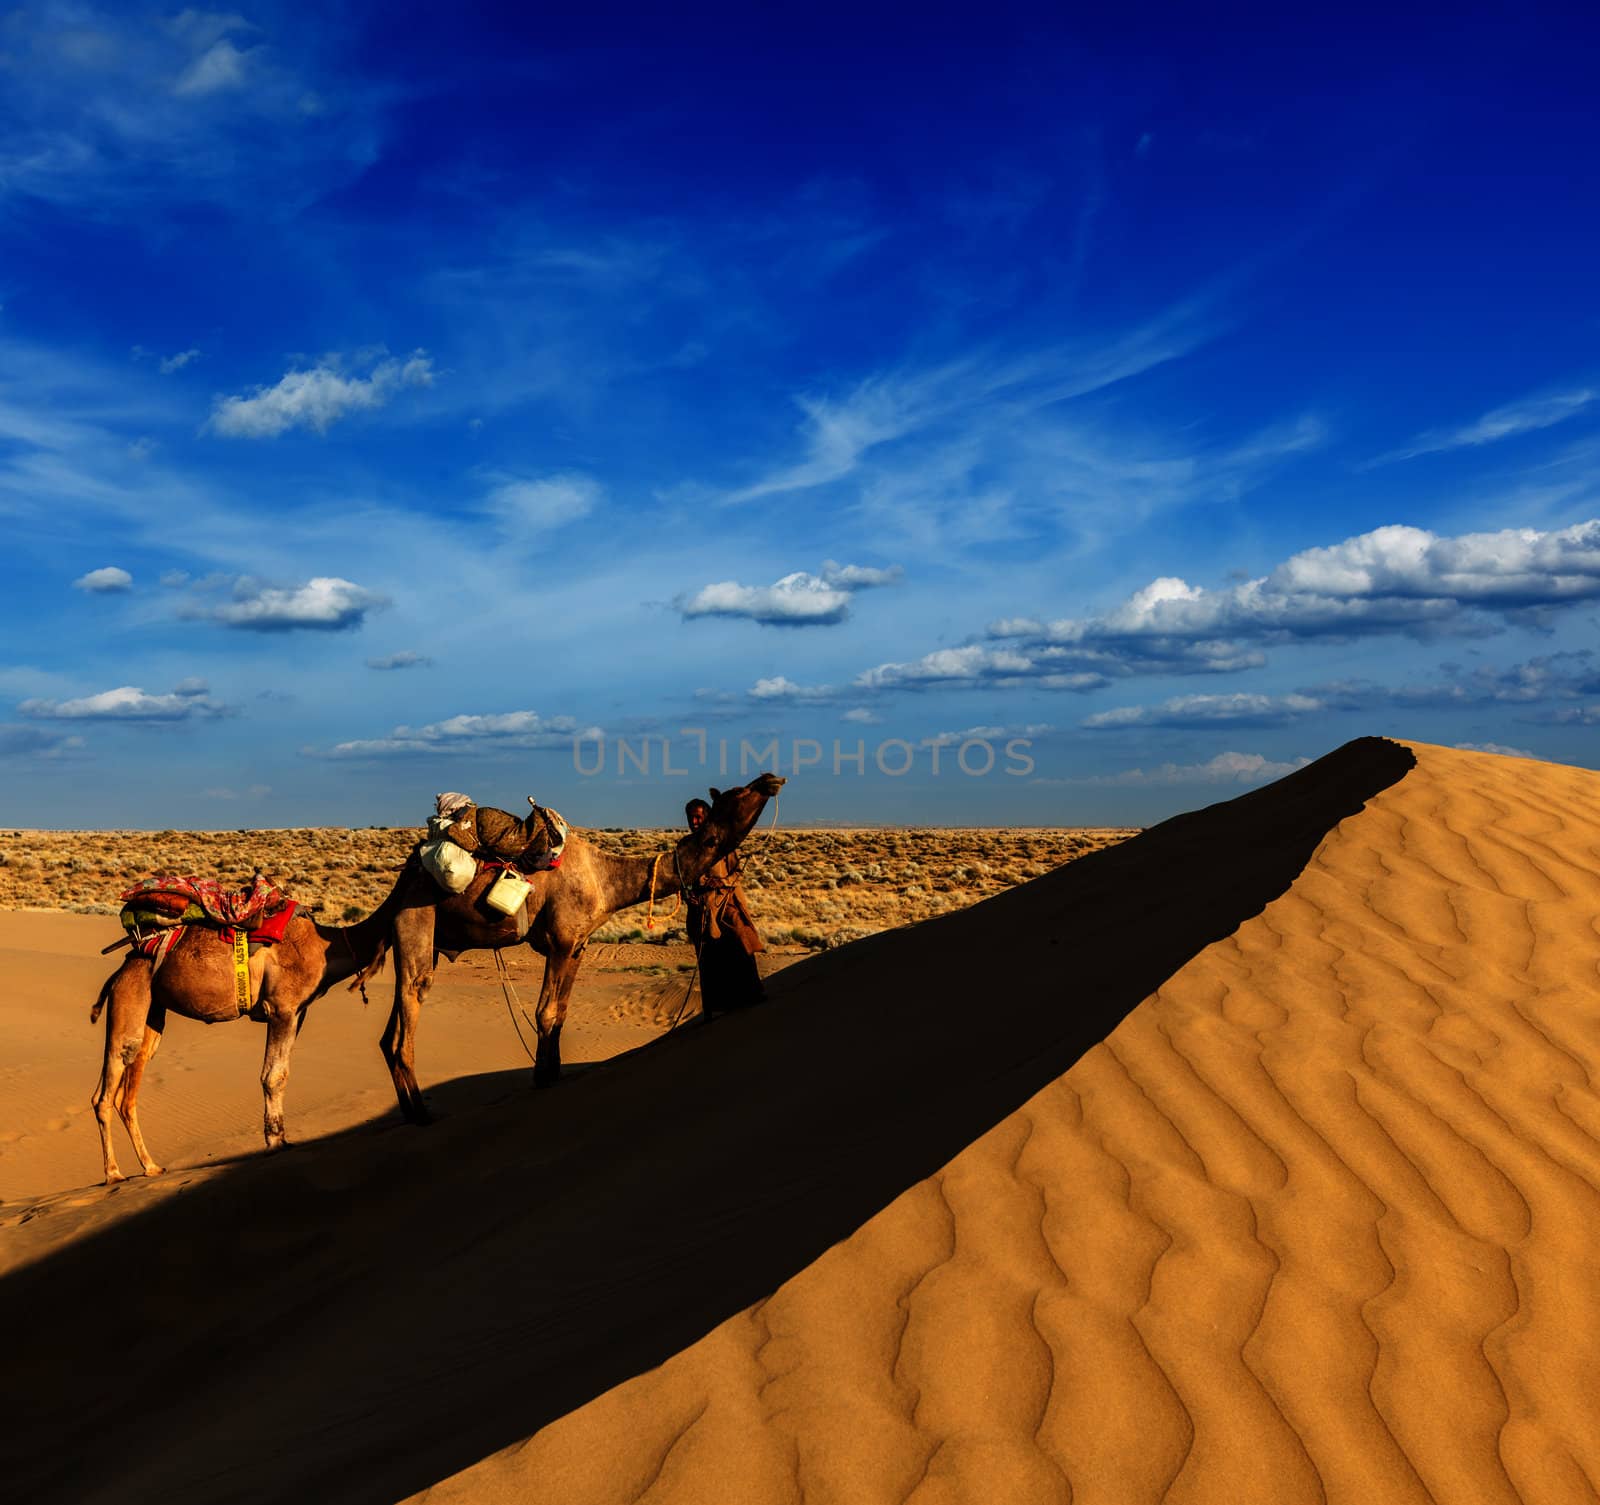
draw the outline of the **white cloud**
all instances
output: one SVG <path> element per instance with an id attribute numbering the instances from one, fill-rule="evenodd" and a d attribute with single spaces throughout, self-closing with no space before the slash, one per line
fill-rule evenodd
<path id="1" fill-rule="evenodd" d="M 493 714 L 461 714 L 422 727 L 396 726 L 387 737 L 343 742 L 334 746 L 327 755 L 334 758 L 355 758 L 454 751 L 531 750 L 570 747 L 575 740 L 603 738 L 604 732 L 596 726 L 584 726 L 570 716 L 545 717 L 531 710 Z"/>
<path id="2" fill-rule="evenodd" d="M 751 698 L 763 701 L 810 702 L 825 701 L 833 698 L 836 692 L 830 686 L 806 686 L 795 683 L 783 675 L 759 679 L 748 693 Z"/>
<path id="3" fill-rule="evenodd" d="M 1524 528 L 1447 538 L 1406 525 L 1386 526 L 1335 545 L 1302 551 L 1263 577 L 1221 590 L 1207 590 L 1175 577 L 1160 577 L 1102 616 L 1045 622 L 1024 618 L 997 621 L 989 630 L 991 640 L 1013 640 L 1020 651 L 1038 653 L 1051 646 L 1092 662 L 1100 654 L 1127 673 L 1240 667 L 1244 643 L 1399 633 L 1481 633 L 1528 612 L 1600 598 L 1600 521 L 1592 520 L 1553 533 Z"/>
<path id="4" fill-rule="evenodd" d="M 167 694 L 149 694 L 136 686 L 124 686 L 79 698 L 66 700 L 28 699 L 18 704 L 19 713 L 30 718 L 52 720 L 157 721 L 168 722 L 231 715 L 232 708 L 213 700 L 204 681 L 187 680 Z"/>
<path id="5" fill-rule="evenodd" d="M 728 581 L 709 584 L 690 595 L 679 597 L 674 604 L 685 619 L 712 616 L 742 617 L 769 625 L 830 625 L 844 621 L 848 613 L 850 591 L 829 585 L 820 577 L 804 572 L 794 572 L 777 580 L 772 586 L 752 587 Z"/>
<path id="6" fill-rule="evenodd" d="M 257 387 L 251 397 L 231 396 L 217 400 L 207 427 L 219 435 L 237 438 L 271 438 L 299 426 L 323 433 L 348 413 L 380 409 L 402 388 L 431 386 L 435 375 L 430 357 L 420 349 L 403 360 L 391 357 L 379 360 L 367 377 L 344 376 L 331 358 L 314 368 L 289 371 L 272 387 Z"/>
<path id="7" fill-rule="evenodd" d="M 1553 718 L 1556 723 L 1566 725 L 1578 725 L 1587 726 L 1600 725 L 1600 703 L 1579 707 L 1571 707 L 1556 711 Z"/>
<path id="8" fill-rule="evenodd" d="M 74 588 L 93 594 L 123 593 L 131 589 L 133 576 L 121 567 L 107 566 L 90 571 L 72 582 Z"/>
<path id="9" fill-rule="evenodd" d="M 159 360 L 159 369 L 162 374 L 171 374 L 183 368 L 201 357 L 201 352 L 197 349 L 192 348 Z"/>
<path id="10" fill-rule="evenodd" d="M 359 627 L 368 612 L 388 606 L 388 598 L 339 577 L 317 577 L 295 587 L 271 587 L 246 578 L 236 583 L 232 601 L 214 605 L 192 604 L 180 613 L 185 619 L 211 621 L 243 630 L 273 632 L 300 629 L 336 631 Z"/>
<path id="11" fill-rule="evenodd" d="M 1171 576 L 1158 577 L 1103 615 L 1045 621 L 1024 616 L 992 622 L 985 642 L 939 649 L 913 661 L 883 664 L 859 674 L 854 684 L 864 690 L 971 685 L 1030 686 L 1085 691 L 1128 676 L 1229 673 L 1266 663 L 1261 645 L 1314 639 L 1388 635 L 1483 635 L 1543 611 L 1600 598 L 1600 520 L 1590 520 L 1559 531 L 1520 529 L 1447 537 L 1409 526 L 1395 525 L 1295 555 L 1264 576 L 1214 591 Z"/>
<path id="12" fill-rule="evenodd" d="M 1134 726 L 1186 727 L 1225 724 L 1276 724 L 1325 708 L 1321 700 L 1297 693 L 1280 696 L 1246 693 L 1202 694 L 1173 697 L 1157 705 L 1116 708 L 1091 715 L 1081 723 L 1085 728 L 1112 729 Z"/>
<path id="13" fill-rule="evenodd" d="M 1148 786 L 1233 784 L 1246 785 L 1257 784 L 1281 778 L 1307 765 L 1311 761 L 1304 756 L 1292 762 L 1271 761 L 1262 755 L 1230 751 L 1222 753 L 1203 763 L 1188 765 L 1164 764 L 1152 770 L 1134 769 L 1117 774 L 1068 781 L 1097 786 Z"/>
<path id="14" fill-rule="evenodd" d="M 1562 392 L 1531 396 L 1490 411 L 1472 423 L 1454 430 L 1436 431 L 1418 436 L 1408 447 L 1379 457 L 1369 464 L 1378 465 L 1462 447 L 1476 447 L 1558 424 L 1581 413 L 1600 399 L 1600 389 L 1585 387 Z"/>
<path id="15" fill-rule="evenodd" d="M 406 650 L 393 653 L 386 656 L 366 659 L 366 666 L 370 669 L 381 671 L 393 671 L 411 668 L 431 667 L 434 661 L 428 656 L 414 651 Z"/>
<path id="16" fill-rule="evenodd" d="M 818 575 L 799 570 L 783 577 L 770 586 L 752 587 L 729 581 L 708 584 L 692 594 L 680 595 L 673 603 L 685 620 L 706 616 L 742 617 L 772 626 L 833 625 L 846 620 L 853 592 L 895 584 L 904 576 L 900 566 L 873 567 L 827 561 Z"/>
<path id="17" fill-rule="evenodd" d="M 847 722 L 868 725 L 880 723 L 880 718 L 867 707 L 854 707 L 842 713 L 840 720 Z"/>
<path id="18" fill-rule="evenodd" d="M 559 474 L 537 479 L 504 478 L 490 490 L 485 500 L 485 508 L 513 539 L 526 539 L 585 517 L 599 505 L 603 495 L 601 486 L 593 478 L 580 474 Z"/>

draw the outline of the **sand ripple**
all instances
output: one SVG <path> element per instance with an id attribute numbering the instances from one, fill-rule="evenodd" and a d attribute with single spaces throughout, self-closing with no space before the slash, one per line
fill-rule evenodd
<path id="1" fill-rule="evenodd" d="M 576 1505 L 618 1501 L 1054 1501 L 1114 1505 L 1145 1501 L 1592 1502 L 1600 1482 L 1600 1100 L 1600 775 L 1546 765 L 1417 746 L 1419 766 L 1328 835 L 1289 892 L 1185 966 L 1064 1075 L 777 1290 L 672 1358 L 425 1494 L 433 1502 L 539 1496 Z"/>

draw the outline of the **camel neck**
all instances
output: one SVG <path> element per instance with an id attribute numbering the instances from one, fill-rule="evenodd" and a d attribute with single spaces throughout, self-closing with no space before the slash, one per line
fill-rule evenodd
<path id="1" fill-rule="evenodd" d="M 327 926 L 315 923 L 316 932 L 326 945 L 325 976 L 329 982 L 339 981 L 369 966 L 385 947 L 393 921 L 400 886 L 398 882 L 391 892 L 371 915 L 349 926 Z"/>

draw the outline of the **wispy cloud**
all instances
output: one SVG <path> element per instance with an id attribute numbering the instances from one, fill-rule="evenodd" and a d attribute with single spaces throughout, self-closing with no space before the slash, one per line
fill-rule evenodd
<path id="1" fill-rule="evenodd" d="M 279 38 L 237 15 L 187 9 L 162 22 L 135 8 L 76 3 L 24 6 L 9 13 L 0 58 L 0 192 L 67 204 L 92 203 L 99 213 L 114 205 L 214 201 L 291 214 L 304 200 L 359 173 L 376 154 L 383 99 L 349 76 L 335 92 L 339 107 L 328 109 L 317 60 L 333 18 L 300 19 Z"/>
<path id="2" fill-rule="evenodd" d="M 298 426 L 324 433 L 336 422 L 354 412 L 377 410 L 404 388 L 430 386 L 436 378 L 430 356 L 418 349 L 403 361 L 393 357 L 380 359 L 365 377 L 343 375 L 337 358 L 329 357 L 313 368 L 290 370 L 273 387 L 258 386 L 250 397 L 231 396 L 218 399 L 206 427 L 212 432 L 231 438 L 272 438 Z"/>
<path id="3" fill-rule="evenodd" d="M 578 521 L 592 513 L 602 502 L 603 490 L 597 481 L 585 474 L 567 473 L 538 478 L 497 477 L 485 499 L 485 509 L 508 538 L 515 542 L 530 542 L 554 528 Z"/>
<path id="4" fill-rule="evenodd" d="M 1138 726 L 1145 727 L 1188 728 L 1221 725 L 1278 725 L 1324 708 L 1322 701 L 1302 694 L 1278 696 L 1248 693 L 1190 695 L 1171 698 L 1157 705 L 1115 708 L 1089 716 L 1081 724 L 1090 729 L 1118 729 Z"/>
<path id="5" fill-rule="evenodd" d="M 72 582 L 74 588 L 92 594 L 109 594 L 124 593 L 131 590 L 133 578 L 129 572 L 117 566 L 107 566 L 90 571 Z"/>
<path id="6" fill-rule="evenodd" d="M 574 740 L 604 738 L 601 728 L 584 725 L 570 716 L 545 717 L 530 709 L 506 713 L 457 715 L 422 727 L 397 726 L 385 737 L 341 742 L 321 756 L 337 758 L 379 757 L 412 754 L 434 754 L 471 748 L 475 756 L 499 751 L 571 748 Z"/>
<path id="7" fill-rule="evenodd" d="M 1582 413 L 1600 400 L 1600 388 L 1586 386 L 1565 391 L 1530 396 L 1488 412 L 1473 422 L 1456 429 L 1431 431 L 1417 436 L 1411 444 L 1368 461 L 1368 468 L 1462 447 L 1477 447 L 1556 425 Z"/>
<path id="8" fill-rule="evenodd" d="M 215 94 L 226 90 L 242 88 L 245 84 L 250 53 L 237 48 L 225 38 L 214 43 L 192 61 L 180 74 L 172 86 L 172 92 L 179 97 Z"/>
<path id="9" fill-rule="evenodd" d="M 1281 778 L 1307 765 L 1310 759 L 1302 757 L 1292 762 L 1274 761 L 1260 754 L 1230 751 L 1221 753 L 1202 763 L 1186 765 L 1166 763 L 1152 769 L 1134 769 L 1115 774 L 1068 780 L 1062 782 L 1105 787 L 1127 787 L 1193 785 L 1253 785 Z"/>
<path id="10" fill-rule="evenodd" d="M 837 625 L 847 619 L 852 596 L 857 591 L 885 586 L 900 581 L 903 571 L 897 566 L 882 568 L 838 564 L 827 560 L 820 574 L 796 571 L 768 586 L 754 587 L 728 581 L 709 584 L 675 599 L 674 605 L 685 620 L 712 616 L 744 618 L 766 625 L 789 626 Z"/>
<path id="11" fill-rule="evenodd" d="M 1457 664 L 1442 664 L 1438 679 L 1393 686 L 1360 679 L 1345 679 L 1306 687 L 1303 693 L 1334 709 L 1361 710 L 1379 706 L 1470 709 L 1494 705 L 1528 705 L 1550 700 L 1567 700 L 1600 694 L 1600 656 L 1592 650 L 1573 650 L 1538 656 L 1508 667 L 1484 664 L 1467 668 Z"/>
<path id="12" fill-rule="evenodd" d="M 168 722 L 212 718 L 233 714 L 234 708 L 215 700 L 204 681 L 188 680 L 166 694 L 150 694 L 136 686 L 123 686 L 80 698 L 64 700 L 28 699 L 18 704 L 19 713 L 32 719 L 82 721 L 147 721 Z"/>
<path id="13" fill-rule="evenodd" d="M 434 661 L 430 656 L 414 651 L 406 650 L 393 653 L 382 657 L 368 658 L 365 665 L 370 669 L 381 671 L 395 671 L 413 668 L 431 667 Z"/>
<path id="14" fill-rule="evenodd" d="M 190 603 L 179 613 L 184 619 L 215 622 L 233 628 L 261 632 L 281 632 L 299 629 L 337 631 L 359 627 L 369 612 L 389 606 L 388 598 L 339 577 L 316 577 L 299 586 L 273 587 L 245 577 L 235 584 L 231 601 L 212 604 Z"/>
<path id="15" fill-rule="evenodd" d="M 163 374 L 172 374 L 201 358 L 202 352 L 196 348 L 190 348 L 159 360 L 158 369 Z"/>
<path id="16" fill-rule="evenodd" d="M 70 755 L 83 749 L 85 745 L 82 737 L 54 731 L 41 727 L 8 725 L 0 724 L 0 758 L 55 759 Z"/>
<path id="17" fill-rule="evenodd" d="M 1540 755 L 1534 752 L 1491 742 L 1477 743 L 1459 742 L 1452 745 L 1459 750 L 1476 751 L 1517 758 L 1533 760 L 1541 760 Z"/>
<path id="18" fill-rule="evenodd" d="M 982 408 L 989 415 L 1002 410 L 1009 419 L 1094 392 L 1188 353 L 1208 337 L 1211 330 L 1189 309 L 1184 309 L 1110 341 L 1061 346 L 1010 359 L 969 357 L 921 369 L 904 369 L 868 377 L 841 396 L 802 394 L 793 399 L 802 414 L 803 458 L 771 471 L 723 499 L 734 504 L 825 485 L 848 477 L 870 452 Z"/>

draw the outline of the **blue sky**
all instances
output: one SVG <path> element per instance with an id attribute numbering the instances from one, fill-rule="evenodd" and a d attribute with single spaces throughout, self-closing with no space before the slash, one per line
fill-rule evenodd
<path id="1" fill-rule="evenodd" d="M 446 787 L 515 807 L 531 792 L 586 824 L 668 823 L 689 792 L 780 762 L 786 822 L 1140 824 L 1235 794 L 1368 732 L 1520 752 L 1593 767 L 1600 714 L 1600 188 L 1590 66 L 1600 25 L 1576 8 L 1440 20 L 1149 9 L 1121 18 L 1058 7 L 854 11 L 542 14 L 530 8 L 248 5 L 227 12 L 36 4 L 0 14 L 0 768 L 0 822 L 33 827 L 416 823 Z"/>

